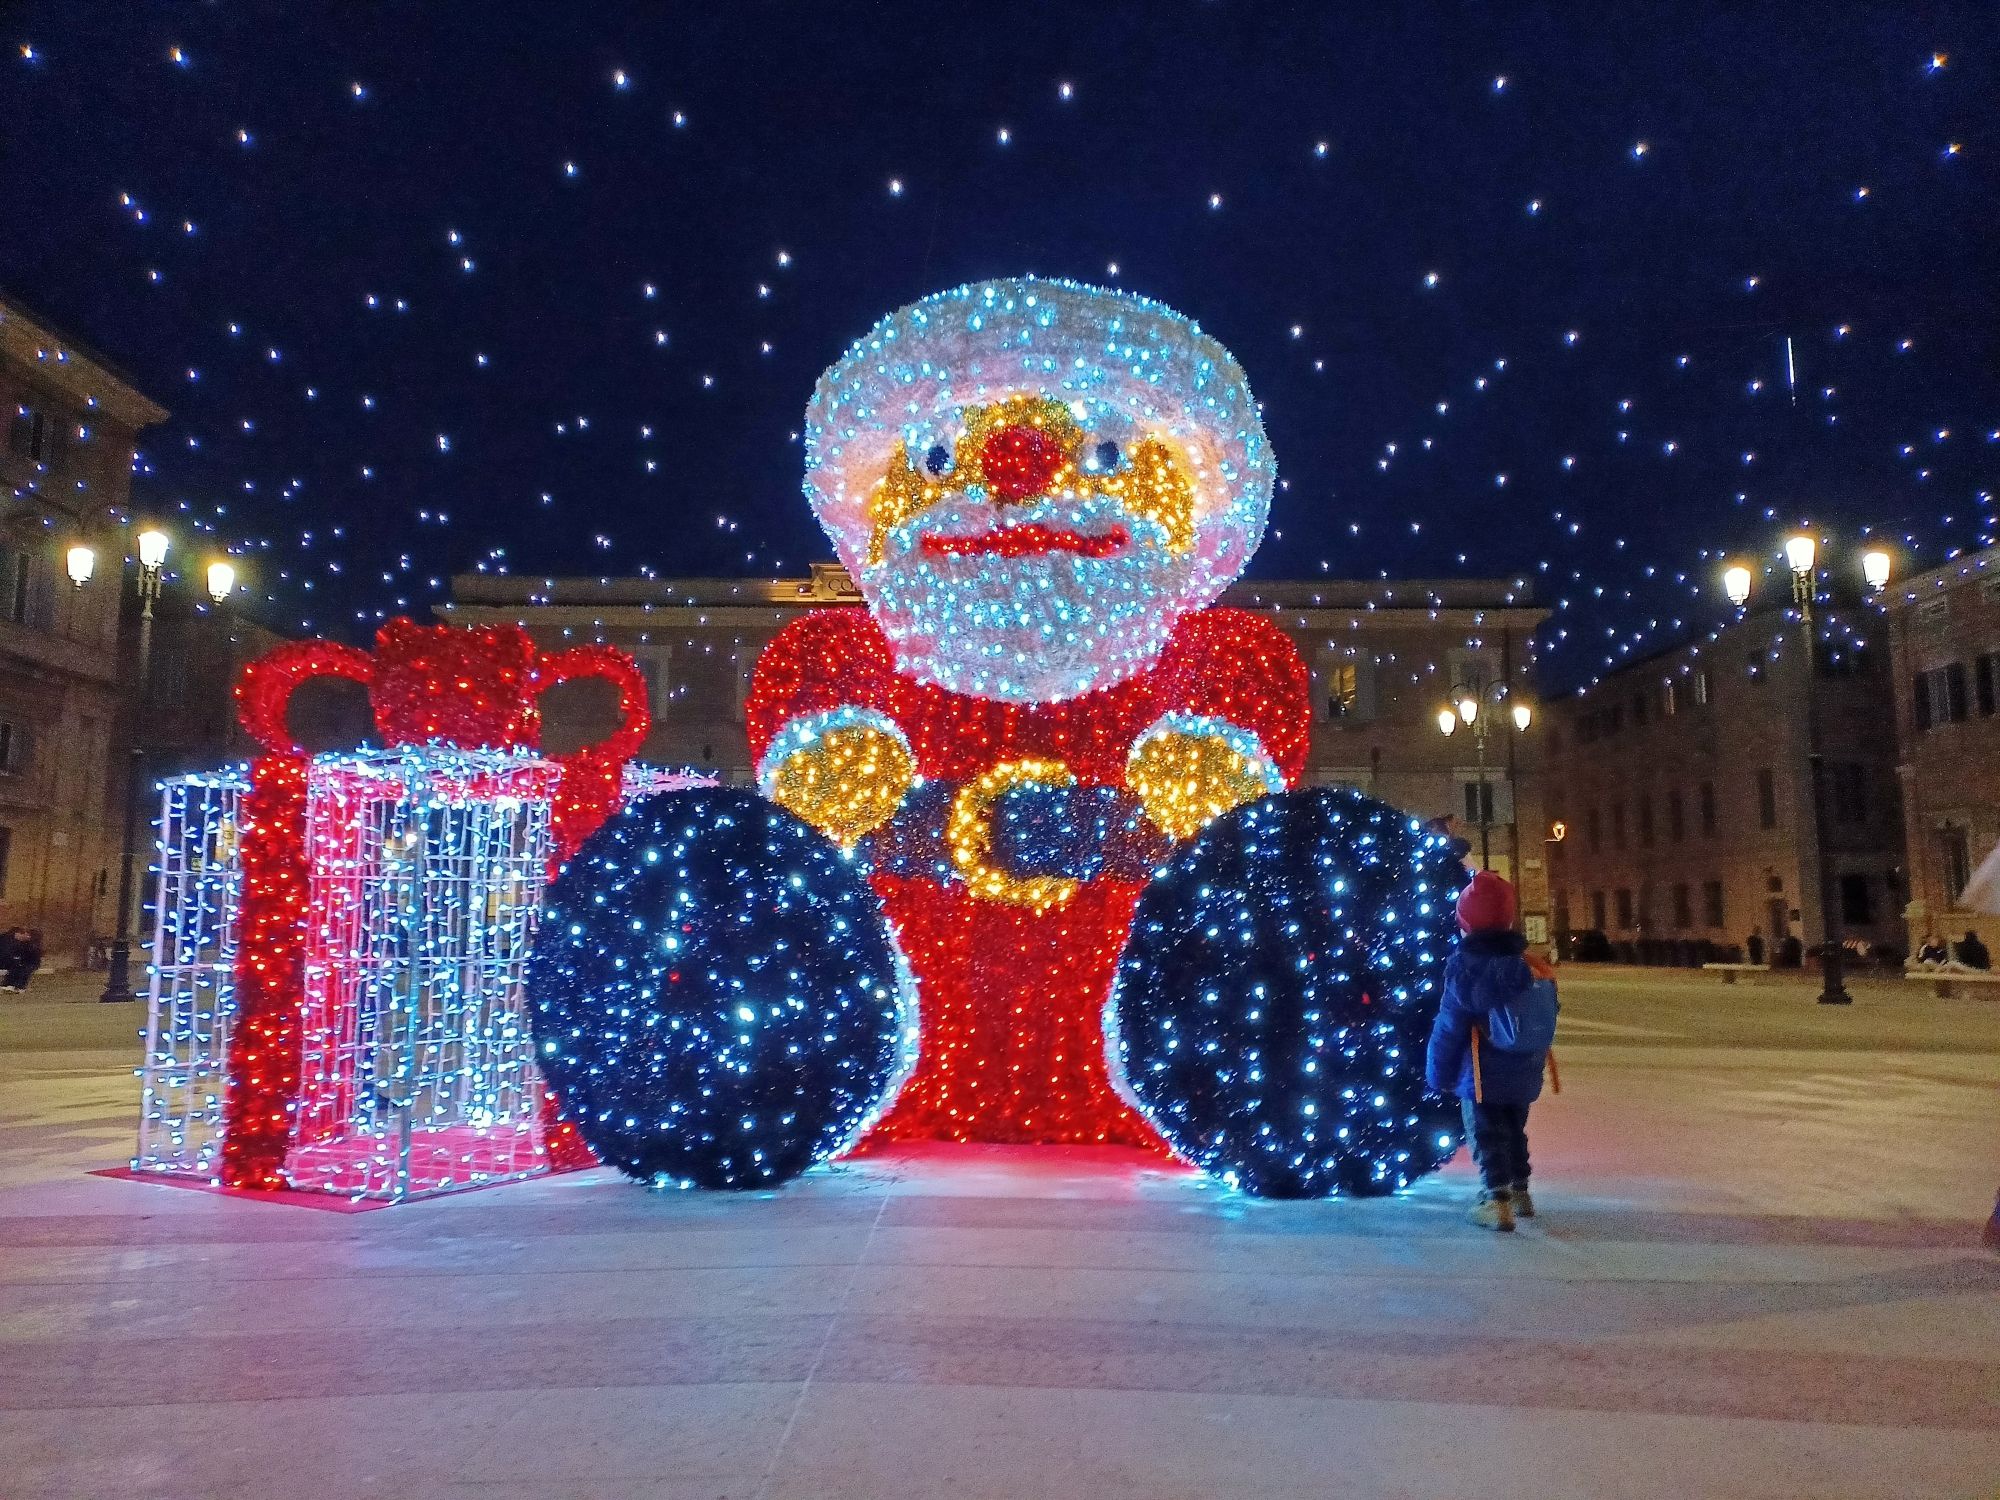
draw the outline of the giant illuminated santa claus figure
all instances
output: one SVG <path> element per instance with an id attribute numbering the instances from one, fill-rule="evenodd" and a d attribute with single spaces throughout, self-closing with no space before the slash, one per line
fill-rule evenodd
<path id="1" fill-rule="evenodd" d="M 807 413 L 807 495 L 868 607 L 820 609 L 788 624 L 759 657 L 747 712 L 760 785 L 770 797 L 863 857 L 918 983 L 920 1058 L 876 1135 L 994 1141 L 1158 1143 L 1151 1129 L 1113 1090 L 1106 1069 L 1101 1012 L 1138 895 L 1157 864 L 1220 812 L 1296 784 L 1306 752 L 1309 678 L 1290 640 L 1268 618 L 1209 605 L 1242 570 L 1264 531 L 1274 472 L 1267 440 L 1243 371 L 1222 345 L 1167 307 L 1120 292 L 1024 277 L 980 283 L 926 298 L 885 318 L 822 378 Z"/>

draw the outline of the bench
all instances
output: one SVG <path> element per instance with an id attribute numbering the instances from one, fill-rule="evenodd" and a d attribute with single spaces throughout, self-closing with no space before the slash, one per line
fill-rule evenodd
<path id="1" fill-rule="evenodd" d="M 2000 985 L 2000 973 L 1983 969 L 1907 969 L 1903 977 L 1908 981 L 1929 984 L 1939 998 L 1952 998 L 1958 985 L 1981 987 Z M 2000 998 L 1990 993 L 1984 998 Z"/>
<path id="2" fill-rule="evenodd" d="M 1709 962 L 1701 966 L 1704 971 L 1719 973 L 1725 984 L 1734 984 L 1741 974 L 1761 974 L 1770 972 L 1771 965 L 1764 963 L 1735 963 Z"/>

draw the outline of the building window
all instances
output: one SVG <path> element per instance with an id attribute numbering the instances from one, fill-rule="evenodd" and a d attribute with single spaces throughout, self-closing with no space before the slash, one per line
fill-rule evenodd
<path id="1" fill-rule="evenodd" d="M 1760 828 L 1773 829 L 1778 825 L 1777 801 L 1773 769 L 1769 767 L 1759 767 L 1756 773 L 1756 790 Z"/>
<path id="2" fill-rule="evenodd" d="M 1843 873 L 1839 878 L 1839 890 L 1843 924 L 1852 927 L 1864 927 L 1872 924 L 1874 918 L 1870 883 L 1865 873 Z"/>
<path id="3" fill-rule="evenodd" d="M 1836 762 L 1831 767 L 1833 811 L 1836 821 L 1848 824 L 1865 824 L 1868 818 L 1867 769 L 1862 763 Z"/>
<path id="4" fill-rule="evenodd" d="M 1971 877 L 1969 830 L 1965 825 L 1946 823 L 1936 830 L 1940 869 L 1944 882 L 1947 905 L 1955 908 Z"/>
<path id="5" fill-rule="evenodd" d="M 1976 659 L 1974 672 L 1975 702 L 1978 714 L 1983 717 L 1990 717 L 1996 712 L 1996 675 L 2000 675 L 2000 653 L 1984 653 Z"/>
<path id="6" fill-rule="evenodd" d="M 1648 696 L 1643 691 L 1634 695 L 1632 702 L 1632 716 L 1635 727 L 1647 724 L 1649 707 Z"/>
<path id="7" fill-rule="evenodd" d="M 1317 716 L 1327 722 L 1364 723 L 1375 718 L 1376 702 L 1374 664 L 1348 653 L 1336 654 L 1337 649 L 1329 643 L 1316 656 L 1314 673 L 1318 694 Z"/>
<path id="8" fill-rule="evenodd" d="M 1699 806 L 1701 826 L 1704 835 L 1713 836 L 1717 830 L 1717 805 L 1714 783 L 1705 781 L 1699 785 Z"/>
<path id="9" fill-rule="evenodd" d="M 666 695 L 668 680 L 668 664 L 664 654 L 649 654 L 635 656 L 634 661 L 644 683 L 649 709 L 657 716 L 667 709 Z"/>
<path id="10" fill-rule="evenodd" d="M 1677 711 L 1678 706 L 1676 685 L 1671 678 L 1662 681 L 1661 703 L 1663 716 L 1673 716 Z"/>
<path id="11" fill-rule="evenodd" d="M 0 899 L 4 899 L 7 894 L 9 868 L 11 861 L 11 848 L 12 832 L 11 828 L 0 826 Z"/>
<path id="12" fill-rule="evenodd" d="M 1964 663 L 1955 661 L 1945 666 L 1919 673 L 1913 681 L 1913 709 L 1918 730 L 1927 730 L 1936 724 L 1965 721 L 1967 714 L 1967 676 Z"/>
<path id="13" fill-rule="evenodd" d="M 1509 790 L 1504 782 L 1487 781 L 1483 785 L 1475 779 L 1468 779 L 1463 783 L 1462 798 L 1465 822 L 1477 826 L 1507 825 L 1512 822 L 1513 811 Z"/>
<path id="14" fill-rule="evenodd" d="M 1694 926 L 1689 886 L 1684 883 L 1675 883 L 1671 889 L 1671 894 L 1675 927 L 1681 931 Z"/>
<path id="15" fill-rule="evenodd" d="M 1652 848 L 1654 843 L 1654 819 L 1653 806 L 1650 795 L 1642 795 L 1637 804 L 1637 821 L 1638 841 L 1641 848 Z"/>
<path id="16" fill-rule="evenodd" d="M 1468 781 L 1463 784 L 1464 816 L 1466 823 L 1478 826 L 1489 825 L 1494 821 L 1490 783 L 1484 784 L 1474 781 Z"/>
<path id="17" fill-rule="evenodd" d="M 1668 794 L 1668 817 L 1670 842 L 1679 843 L 1685 838 L 1684 800 L 1680 791 L 1677 787 Z"/>
<path id="18" fill-rule="evenodd" d="M 1712 694 L 1712 681 L 1710 671 L 1705 665 L 1695 669 L 1692 675 L 1693 697 L 1696 706 L 1705 706 L 1710 703 Z"/>
<path id="19" fill-rule="evenodd" d="M 1483 700 L 1491 686 L 1501 680 L 1499 651 L 1480 647 L 1455 647 L 1448 650 L 1446 663 L 1453 687 L 1462 687 Z"/>
<path id="20" fill-rule="evenodd" d="M 1632 891 L 1628 888 L 1619 888 L 1615 894 L 1618 926 L 1620 930 L 1631 930 L 1634 926 L 1634 909 Z"/>
<path id="21" fill-rule="evenodd" d="M 18 405 L 9 430 L 8 447 L 15 455 L 32 460 L 42 460 L 49 451 L 50 425 L 46 413 L 24 405 Z"/>
<path id="22" fill-rule="evenodd" d="M 29 552 L 0 547 L 0 616 L 12 623 L 23 624 L 28 622 L 32 590 L 32 558 Z"/>
<path id="23" fill-rule="evenodd" d="M 1612 844 L 1615 849 L 1622 850 L 1626 847 L 1626 829 L 1625 810 L 1623 801 L 1612 803 L 1611 812 Z"/>
<path id="24" fill-rule="evenodd" d="M 0 720 L 0 773 L 11 774 L 20 774 L 28 764 L 29 733 L 26 727 L 9 721 Z"/>
<path id="25" fill-rule="evenodd" d="M 1590 850 L 1597 851 L 1602 847 L 1602 825 L 1599 811 L 1595 806 L 1587 810 L 1586 819 L 1586 841 Z"/>
<path id="26" fill-rule="evenodd" d="M 1707 926 L 1718 929 L 1725 926 L 1723 887 L 1721 881 L 1711 880 L 1703 883 L 1704 919 Z"/>
<path id="27" fill-rule="evenodd" d="M 1553 906 L 1553 923 L 1555 932 L 1561 936 L 1568 936 L 1571 931 L 1570 913 L 1568 894 L 1567 890 L 1559 890 L 1555 895 Z"/>
<path id="28" fill-rule="evenodd" d="M 1345 662 L 1330 667 L 1326 674 L 1326 698 L 1328 718 L 1337 720 L 1351 716 L 1358 703 L 1358 673 L 1355 663 Z"/>
<path id="29" fill-rule="evenodd" d="M 1600 932 L 1604 931 L 1608 927 L 1605 894 L 1601 889 L 1591 893 L 1593 929 Z"/>

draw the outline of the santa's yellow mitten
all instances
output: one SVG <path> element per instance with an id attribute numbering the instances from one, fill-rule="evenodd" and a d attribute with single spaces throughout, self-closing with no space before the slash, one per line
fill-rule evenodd
<path id="1" fill-rule="evenodd" d="M 1163 832 L 1177 841 L 1194 837 L 1214 818 L 1231 808 L 1284 790 L 1282 777 L 1255 734 L 1214 716 L 1172 712 L 1163 716 L 1135 742 L 1127 763 L 1126 784 L 1139 798 L 1147 817 Z"/>
<path id="2" fill-rule="evenodd" d="M 760 764 L 758 782 L 764 794 L 846 848 L 890 820 L 917 775 L 907 739 L 891 719 L 875 710 L 847 708 L 812 715 L 790 722 L 773 740 Z"/>

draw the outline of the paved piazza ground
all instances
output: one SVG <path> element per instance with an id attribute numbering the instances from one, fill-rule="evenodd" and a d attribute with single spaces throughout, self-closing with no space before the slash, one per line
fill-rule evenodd
<path id="1" fill-rule="evenodd" d="M 2000 1178 L 2000 1002 L 1937 999 L 1877 981 L 1846 1011 L 1816 1007 L 1800 984 L 1725 987 L 1685 975 L 1566 971 L 1562 1094 L 1536 1108 L 1538 1222 L 1508 1239 L 1464 1226 L 1464 1161 L 1396 1201 L 1253 1203 L 1123 1153 L 938 1149 L 823 1171 L 781 1193 L 739 1198 L 648 1194 L 602 1171 L 352 1216 L 85 1176 L 130 1152 L 137 1008 L 94 1006 L 72 981 L 0 1001 L 0 1486 L 6 1497 L 672 1497 L 676 1500 L 1377 1497 L 1979 1497 L 2000 1495 L 2000 1260 L 1976 1242 Z"/>

